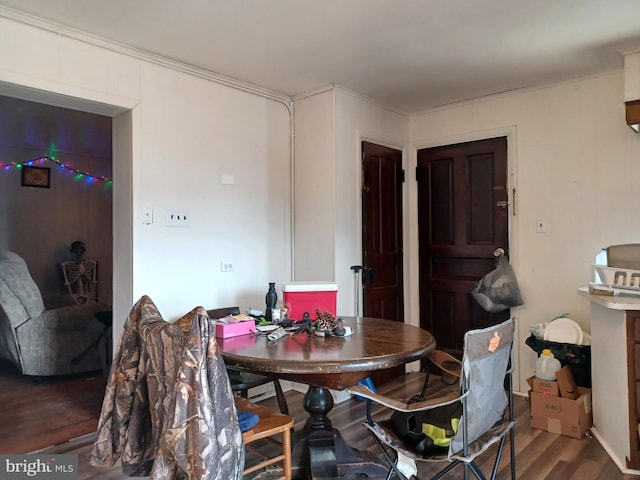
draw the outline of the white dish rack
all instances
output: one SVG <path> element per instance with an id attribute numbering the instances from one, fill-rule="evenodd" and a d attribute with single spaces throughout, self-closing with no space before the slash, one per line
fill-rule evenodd
<path id="1" fill-rule="evenodd" d="M 640 291 L 640 270 L 635 270 L 616 267 L 612 267 L 596 264 L 592 264 L 601 279 L 603 285 L 613 288 Z"/>

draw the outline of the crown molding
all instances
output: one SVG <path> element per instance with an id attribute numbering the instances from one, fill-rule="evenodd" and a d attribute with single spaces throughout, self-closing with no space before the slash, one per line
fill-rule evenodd
<path id="1" fill-rule="evenodd" d="M 0 6 L 0 17 L 82 42 L 100 48 L 168 68 L 183 73 L 282 103 L 289 107 L 291 103 L 291 97 L 278 92 L 245 82 L 211 71 L 194 66 L 140 49 L 116 42 L 33 15 L 4 6 Z"/>

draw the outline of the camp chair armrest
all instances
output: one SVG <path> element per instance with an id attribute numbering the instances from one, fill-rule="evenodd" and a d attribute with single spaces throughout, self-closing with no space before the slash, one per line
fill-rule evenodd
<path id="1" fill-rule="evenodd" d="M 441 350 L 434 350 L 430 356 L 429 360 L 438 367 L 445 372 L 455 377 L 459 378 L 461 373 L 462 367 L 462 362 L 458 359 L 454 357 L 446 352 Z"/>
<path id="2" fill-rule="evenodd" d="M 442 396 L 430 398 L 419 402 L 407 403 L 372 392 L 366 385 L 358 384 L 347 389 L 348 393 L 368 399 L 392 409 L 405 412 L 410 412 L 430 409 L 441 406 L 450 404 L 459 401 L 466 396 L 468 392 L 463 395 L 459 391 L 452 392 Z"/>

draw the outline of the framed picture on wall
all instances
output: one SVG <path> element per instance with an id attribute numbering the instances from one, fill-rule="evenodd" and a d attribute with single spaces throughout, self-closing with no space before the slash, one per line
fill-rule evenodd
<path id="1" fill-rule="evenodd" d="M 21 185 L 24 186 L 44 188 L 50 188 L 50 168 L 42 167 L 32 167 L 23 165 L 21 169 Z"/>

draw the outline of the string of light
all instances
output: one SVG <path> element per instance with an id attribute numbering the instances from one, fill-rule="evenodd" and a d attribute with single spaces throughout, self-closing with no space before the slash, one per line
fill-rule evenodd
<path id="1" fill-rule="evenodd" d="M 104 182 L 108 185 L 113 183 L 113 179 L 103 176 L 96 176 L 88 172 L 82 171 L 64 163 L 53 157 L 45 156 L 38 158 L 21 162 L 4 163 L 0 163 L 0 168 L 7 170 L 14 168 L 21 168 L 24 166 L 35 166 L 38 164 L 42 164 L 48 161 L 55 163 L 59 168 L 74 174 L 77 180 L 85 179 L 87 183 Z"/>

